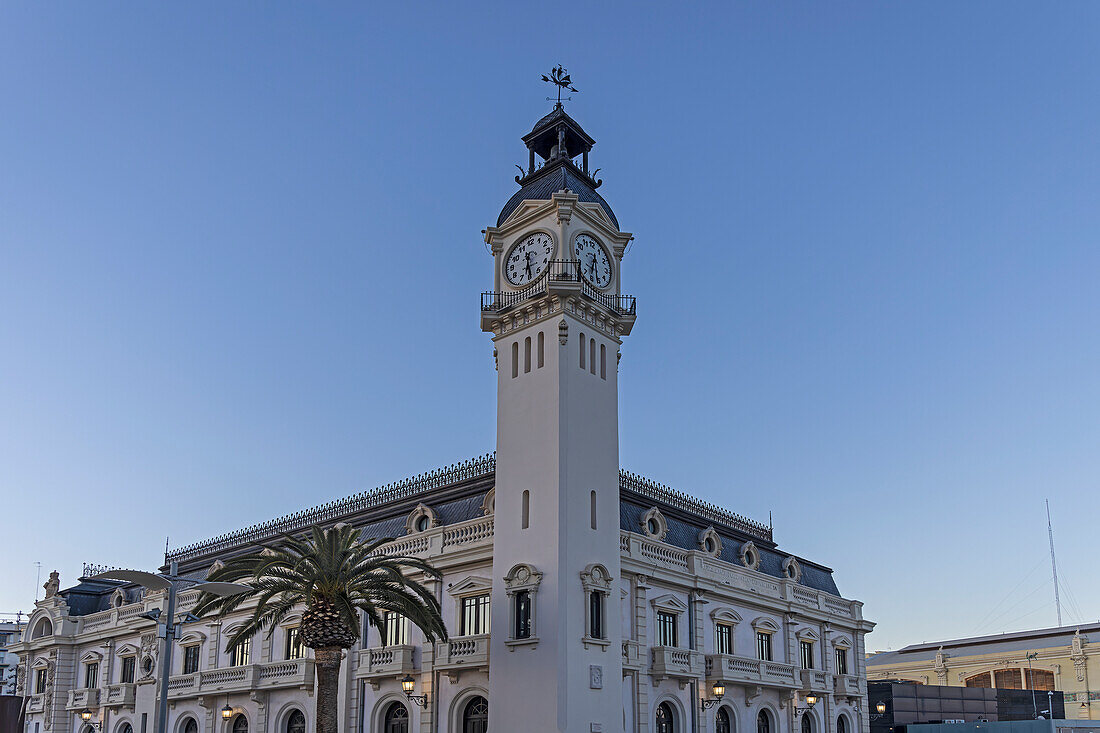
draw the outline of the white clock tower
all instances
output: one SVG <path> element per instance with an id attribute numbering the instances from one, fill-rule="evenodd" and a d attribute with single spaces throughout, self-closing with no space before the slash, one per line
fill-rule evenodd
<path id="1" fill-rule="evenodd" d="M 609 206 L 596 191 L 601 183 L 589 172 L 588 157 L 594 142 L 559 104 L 522 139 L 530 151 L 527 171 L 516 179 L 521 187 L 485 234 L 493 256 L 494 289 L 482 299 L 482 329 L 493 334 L 498 374 L 498 397 L 489 730 L 505 733 L 529 730 L 583 732 L 624 730 L 621 663 L 617 370 L 621 337 L 629 334 L 635 320 L 634 299 L 620 294 L 620 265 L 631 234 L 622 232 Z"/>

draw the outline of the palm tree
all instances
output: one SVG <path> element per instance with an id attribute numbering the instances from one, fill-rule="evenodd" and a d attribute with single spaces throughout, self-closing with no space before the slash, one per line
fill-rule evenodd
<path id="1" fill-rule="evenodd" d="M 359 611 L 375 628 L 383 629 L 385 612 L 397 612 L 419 627 L 429 641 L 448 638 L 438 599 L 423 584 L 406 575 L 406 571 L 417 571 L 439 578 L 438 571 L 421 559 L 405 556 L 387 556 L 378 550 L 392 538 L 360 541 L 360 531 L 342 523 L 325 530 L 317 525 L 302 539 L 286 534 L 278 544 L 229 560 L 207 578 L 212 581 L 247 582 L 254 590 L 228 598 L 202 594 L 193 612 L 200 616 L 208 613 L 229 614 L 247 600 L 255 599 L 256 605 L 251 617 L 228 640 L 227 649 L 265 628 L 268 634 L 297 607 L 304 607 L 299 634 L 303 645 L 314 650 L 317 684 L 316 707 L 316 733 L 336 733 L 339 671 L 343 652 L 359 640 Z"/>

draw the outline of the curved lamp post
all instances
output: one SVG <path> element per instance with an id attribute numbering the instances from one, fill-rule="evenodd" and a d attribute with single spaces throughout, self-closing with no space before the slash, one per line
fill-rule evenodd
<path id="1" fill-rule="evenodd" d="M 178 562 L 171 561 L 168 574 L 155 574 L 143 571 L 129 570 L 111 570 L 92 576 L 91 580 L 113 580 L 134 583 L 155 591 L 168 590 L 167 606 L 164 615 L 156 609 L 144 615 L 158 623 L 158 635 L 163 641 L 162 665 L 156 733 L 167 733 L 167 697 L 174 639 L 179 638 L 181 622 L 175 622 L 175 609 L 177 596 L 180 585 L 187 585 L 189 590 L 198 590 L 220 596 L 232 596 L 251 591 L 251 586 L 227 582 L 205 582 L 178 576 Z M 189 613 L 183 622 L 199 620 Z M 162 614 L 166 621 L 160 621 Z"/>

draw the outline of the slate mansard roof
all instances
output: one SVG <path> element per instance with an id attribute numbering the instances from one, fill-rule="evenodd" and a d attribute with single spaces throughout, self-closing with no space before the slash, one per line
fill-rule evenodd
<path id="1" fill-rule="evenodd" d="M 505 204 L 498 218 L 497 226 L 501 225 L 524 200 L 550 200 L 553 193 L 566 189 L 577 195 L 580 202 L 599 204 L 618 229 L 620 224 L 607 201 L 601 196 L 582 174 L 574 170 L 573 165 L 560 164 L 549 166 L 544 175 L 536 176 L 524 184 Z"/>
<path id="2" fill-rule="evenodd" d="M 495 455 L 487 455 L 413 477 L 170 551 L 167 559 L 178 561 L 180 574 L 201 577 L 214 560 L 238 554 L 285 533 L 298 532 L 316 524 L 346 522 L 363 530 L 368 537 L 404 537 L 408 516 L 421 502 L 431 508 L 442 526 L 477 519 L 485 513 L 485 499 L 495 482 Z M 723 544 L 719 559 L 740 565 L 739 550 L 743 543 L 752 541 L 760 557 L 759 572 L 784 579 L 783 563 L 790 555 L 778 550 L 769 527 L 626 471 L 620 473 L 620 528 L 625 531 L 641 533 L 643 515 L 654 506 L 661 510 L 669 530 L 663 541 L 685 550 L 699 550 L 699 534 L 711 526 L 718 532 Z M 62 591 L 74 616 L 107 609 L 117 582 L 83 580 L 78 586 Z M 839 596 L 830 568 L 798 557 L 802 571 L 799 583 L 810 588 Z M 125 591 L 137 593 L 136 587 Z"/>

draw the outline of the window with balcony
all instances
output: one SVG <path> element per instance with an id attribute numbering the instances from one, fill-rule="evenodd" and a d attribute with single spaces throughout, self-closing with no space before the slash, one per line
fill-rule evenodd
<path id="1" fill-rule="evenodd" d="M 490 594 L 485 594 L 461 598 L 461 626 L 460 631 L 461 635 L 476 635 L 490 633 Z"/>
<path id="2" fill-rule="evenodd" d="M 45 693 L 47 685 L 47 668 L 40 668 L 35 671 L 35 681 L 34 688 L 35 694 L 41 694 Z"/>
<path id="3" fill-rule="evenodd" d="M 814 669 L 814 645 L 812 642 L 803 640 L 799 642 L 800 650 L 800 660 L 802 669 Z"/>
<path id="4" fill-rule="evenodd" d="M 289 660 L 301 659 L 305 656 L 304 647 L 301 640 L 300 627 L 288 627 L 285 632 L 284 651 L 284 659 Z"/>
<path id="5" fill-rule="evenodd" d="M 757 647 L 758 659 L 765 661 L 773 661 L 772 648 L 772 633 L 757 632 Z"/>
<path id="6" fill-rule="evenodd" d="M 840 675 L 848 675 L 848 659 L 847 650 L 839 648 L 834 650 L 835 660 L 835 674 Z"/>
<path id="7" fill-rule="evenodd" d="M 530 591 L 524 590 L 515 593 L 514 603 L 515 605 L 515 612 L 514 639 L 528 639 L 531 635 L 531 598 Z"/>
<path id="8" fill-rule="evenodd" d="M 134 683 L 136 665 L 136 657 L 132 656 L 128 656 L 121 659 L 120 678 L 120 683 Z"/>
<path id="9" fill-rule="evenodd" d="M 382 645 L 386 647 L 405 645 L 409 643 L 409 622 L 406 617 L 396 612 L 390 611 L 385 613 L 382 634 Z"/>
<path id="10" fill-rule="evenodd" d="M 657 637 L 659 646 L 672 647 L 678 646 L 678 630 L 677 626 L 678 618 L 678 614 L 662 611 L 657 612 Z"/>
<path id="11" fill-rule="evenodd" d="M 729 655 L 733 654 L 733 629 L 732 625 L 718 622 L 715 626 L 715 652 L 718 654 L 725 654 Z"/>
<path id="12" fill-rule="evenodd" d="M 98 687 L 98 670 L 99 666 L 98 662 L 89 662 L 85 666 L 84 688 L 94 688 Z"/>
<path id="13" fill-rule="evenodd" d="M 192 645 L 184 647 L 183 664 L 183 674 L 193 674 L 199 671 L 200 653 L 200 645 Z"/>
<path id="14" fill-rule="evenodd" d="M 230 666 L 244 666 L 251 663 L 251 638 L 247 638 L 242 640 L 230 649 Z"/>

